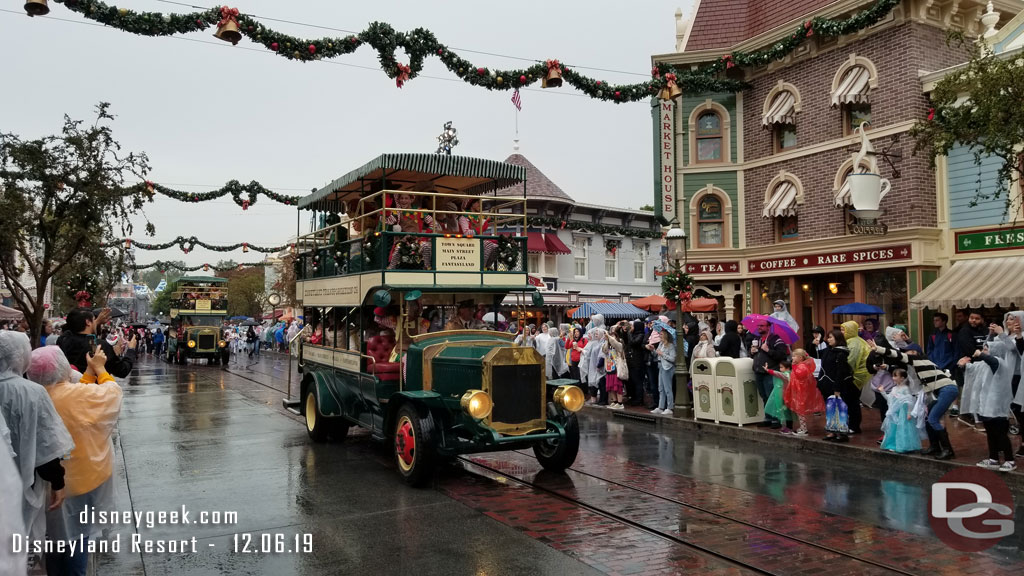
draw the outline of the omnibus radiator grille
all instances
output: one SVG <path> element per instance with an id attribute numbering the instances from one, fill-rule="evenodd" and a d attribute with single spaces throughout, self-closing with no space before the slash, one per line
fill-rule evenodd
<path id="1" fill-rule="evenodd" d="M 492 367 L 492 387 L 491 394 L 494 405 L 491 417 L 492 421 L 510 424 L 520 424 L 544 417 L 544 411 L 541 403 L 542 365 L 532 364 L 528 365 L 498 365 Z"/>

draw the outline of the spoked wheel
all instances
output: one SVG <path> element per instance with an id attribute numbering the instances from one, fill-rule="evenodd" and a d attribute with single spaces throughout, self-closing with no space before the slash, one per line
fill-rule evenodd
<path id="1" fill-rule="evenodd" d="M 321 416 L 319 412 L 318 402 L 312 386 L 308 387 L 304 402 L 304 413 L 308 435 L 313 442 L 322 443 L 326 441 L 329 433 L 329 424 L 328 420 Z"/>
<path id="2" fill-rule="evenodd" d="M 578 453 L 579 447 L 579 427 L 576 415 L 572 413 L 564 426 L 566 436 L 561 440 L 546 440 L 534 445 L 535 456 L 544 469 L 553 472 L 561 472 L 572 465 Z"/>
<path id="3" fill-rule="evenodd" d="M 416 408 L 408 404 L 401 407 L 397 415 L 394 433 L 394 448 L 398 470 L 408 485 L 421 486 L 430 478 L 434 459 L 432 441 L 428 427 L 424 418 Z"/>

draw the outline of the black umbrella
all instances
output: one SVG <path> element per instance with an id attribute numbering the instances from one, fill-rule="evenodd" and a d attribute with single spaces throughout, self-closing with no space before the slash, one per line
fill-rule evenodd
<path id="1" fill-rule="evenodd" d="M 115 307 L 109 307 L 111 319 L 116 318 L 127 316 L 127 312 Z M 98 308 L 93 310 L 94 316 L 98 316 L 103 309 L 102 308 Z"/>
<path id="2" fill-rule="evenodd" d="M 257 326 L 261 325 L 261 323 L 252 319 L 248 319 L 240 323 L 239 326 Z"/>

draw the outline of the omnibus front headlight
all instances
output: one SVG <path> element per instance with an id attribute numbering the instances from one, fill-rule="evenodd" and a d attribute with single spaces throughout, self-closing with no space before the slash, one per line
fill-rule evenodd
<path id="1" fill-rule="evenodd" d="M 221 348 L 226 347 L 226 341 L 222 340 L 220 342 L 219 340 L 219 345 Z"/>
<path id="2" fill-rule="evenodd" d="M 473 418 L 479 420 L 487 417 L 491 412 L 493 405 L 491 398 L 487 393 L 481 390 L 469 390 L 461 397 L 460 404 L 463 410 Z"/>
<path id="3" fill-rule="evenodd" d="M 193 348 L 197 345 L 196 344 L 195 340 L 189 340 L 188 342 L 188 346 L 189 348 Z"/>
<path id="4" fill-rule="evenodd" d="M 582 408 L 585 402 L 585 398 L 582 391 L 579 387 L 571 385 L 559 386 L 554 392 L 553 399 L 555 403 L 570 412 L 577 412 Z"/>

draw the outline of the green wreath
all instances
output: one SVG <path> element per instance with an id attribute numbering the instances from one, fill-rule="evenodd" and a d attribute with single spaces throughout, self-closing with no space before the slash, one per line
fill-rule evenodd
<path id="1" fill-rule="evenodd" d="M 671 303 L 670 307 L 674 308 L 684 302 L 687 302 L 692 299 L 694 290 L 693 279 L 690 275 L 681 270 L 674 270 L 663 277 L 661 285 L 663 296 Z"/>
<path id="2" fill-rule="evenodd" d="M 362 253 L 363 259 L 368 268 L 371 268 L 376 263 L 381 245 L 381 236 L 377 233 L 366 235 L 362 242 Z"/>
<path id="3" fill-rule="evenodd" d="M 424 264 L 420 243 L 417 238 L 410 236 L 405 236 L 396 241 L 395 246 L 398 256 L 397 268 L 402 269 L 422 269 Z"/>
<path id="4" fill-rule="evenodd" d="M 497 256 L 495 264 L 496 269 L 498 265 L 504 266 L 506 271 L 516 271 L 519 267 L 521 248 L 520 244 L 514 237 L 501 235 L 497 241 Z"/>

